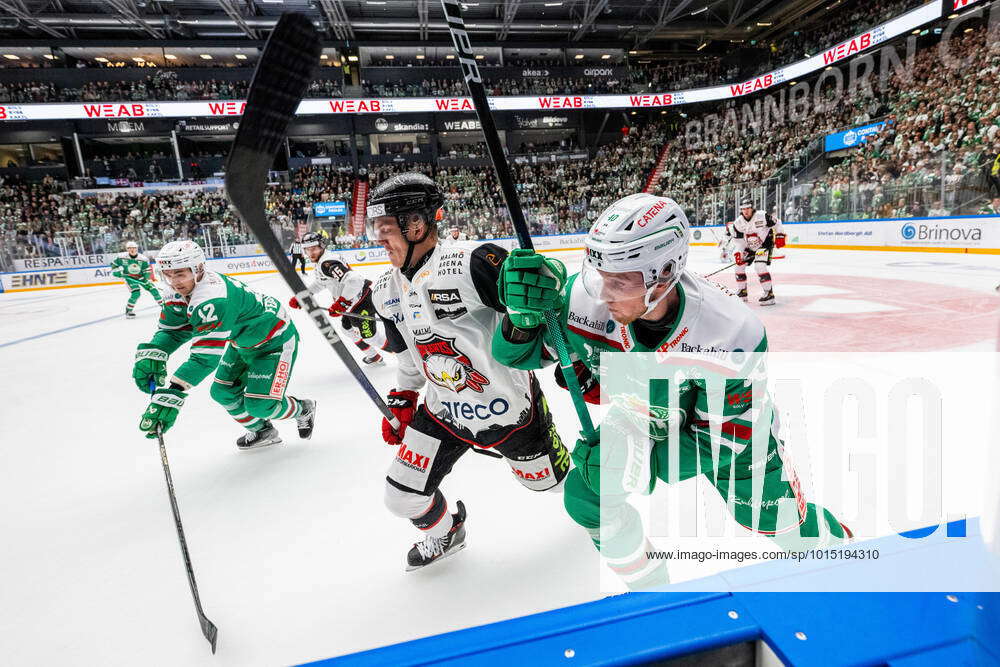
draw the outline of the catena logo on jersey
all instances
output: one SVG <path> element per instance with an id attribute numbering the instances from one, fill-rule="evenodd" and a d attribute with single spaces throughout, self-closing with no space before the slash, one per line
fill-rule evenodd
<path id="1" fill-rule="evenodd" d="M 464 77 L 465 82 L 473 81 L 480 84 L 482 80 L 472 49 L 470 40 L 465 28 L 461 13 L 460 0 L 441 0 L 444 10 L 453 44 L 458 54 Z"/>

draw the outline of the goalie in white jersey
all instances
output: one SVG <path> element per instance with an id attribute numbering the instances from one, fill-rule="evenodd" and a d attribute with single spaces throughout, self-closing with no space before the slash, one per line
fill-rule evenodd
<path id="1" fill-rule="evenodd" d="M 760 305 L 773 305 L 774 299 L 770 266 L 774 249 L 785 247 L 785 234 L 780 220 L 765 212 L 755 210 L 750 199 L 744 199 L 740 205 L 740 213 L 727 228 L 731 227 L 738 294 L 744 302 L 748 301 L 746 266 L 754 265 L 764 294 L 759 300 Z"/>
<path id="2" fill-rule="evenodd" d="M 327 310 L 331 317 L 343 317 L 343 329 L 364 355 L 363 362 L 370 365 L 380 365 L 384 362 L 378 350 L 386 349 L 387 342 L 384 334 L 373 319 L 375 313 L 371 300 L 371 281 L 353 271 L 333 253 L 325 249 L 326 241 L 319 233 L 311 232 L 302 236 L 301 245 L 306 256 L 316 265 L 315 278 L 308 288 L 309 292 L 314 295 L 326 289 L 335 300 Z M 293 296 L 288 303 L 291 308 L 301 308 L 297 298 Z"/>
<path id="3" fill-rule="evenodd" d="M 386 400 L 401 426 L 396 431 L 383 418 L 382 437 L 398 451 L 386 477 L 385 502 L 391 513 L 411 521 L 426 536 L 407 553 L 407 570 L 422 567 L 464 548 L 466 511 L 460 500 L 453 515 L 439 486 L 456 461 L 469 450 L 505 459 L 517 481 L 532 491 L 561 490 L 571 460 L 555 429 L 545 399 L 532 372 L 505 367 L 491 356 L 491 337 L 506 311 L 498 296 L 499 270 L 508 252 L 490 243 L 459 242 L 441 248 L 437 228 L 443 214 L 444 197 L 435 182 L 423 174 L 407 173 L 388 179 L 373 190 L 367 207 L 368 237 L 386 248 L 392 268 L 377 279 L 373 292 L 374 305 L 385 324 L 391 351 L 398 352 L 397 384 Z M 422 403 L 417 393 L 425 387 Z"/>

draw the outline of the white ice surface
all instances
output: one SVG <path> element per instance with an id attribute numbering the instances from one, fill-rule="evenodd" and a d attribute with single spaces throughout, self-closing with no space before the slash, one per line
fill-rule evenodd
<path id="1" fill-rule="evenodd" d="M 411 525 L 390 515 L 381 504 L 384 473 L 394 452 L 380 440 L 380 417 L 301 312 L 295 314 L 303 340 L 289 393 L 320 401 L 316 431 L 311 441 L 299 441 L 290 422 L 279 424 L 287 444 L 258 452 L 238 453 L 232 444 L 241 431 L 208 396 L 207 383 L 193 391 L 166 443 L 204 608 L 219 627 L 219 655 L 211 656 L 196 624 L 154 442 L 142 438 L 136 427 L 146 401 L 129 378 L 135 344 L 150 338 L 157 315 L 145 293 L 133 322 L 119 317 L 127 293 L 121 286 L 0 295 L 0 604 L 0 650 L 5 664 L 276 665 L 317 659 L 600 598 L 597 558 L 586 535 L 564 515 L 560 496 L 522 489 L 503 462 L 467 453 L 442 487 L 449 499 L 463 499 L 469 508 L 468 548 L 457 556 L 418 573 L 403 573 L 402 557 L 417 535 Z M 873 277 L 955 287 L 986 296 L 1000 280 L 1000 263 L 994 256 L 793 250 L 773 268 L 780 303 L 763 317 L 794 316 L 781 301 L 781 274 L 832 276 L 831 285 L 799 288 L 793 295 L 832 297 Z M 572 444 L 577 429 L 568 398 L 544 371 L 540 376 L 564 440 Z M 288 291 L 276 275 L 246 277 L 253 288 L 286 299 Z M 692 252 L 691 266 L 705 273 L 719 268 L 714 249 L 698 248 Z M 371 374 L 380 389 L 391 387 L 395 367 L 390 363 Z M 995 343 L 990 335 L 954 346 L 989 350 Z M 920 293 L 907 293 L 890 304 L 905 309 L 920 301 Z M 892 335 L 891 327 L 871 334 Z M 772 351 L 783 342 L 770 338 Z"/>

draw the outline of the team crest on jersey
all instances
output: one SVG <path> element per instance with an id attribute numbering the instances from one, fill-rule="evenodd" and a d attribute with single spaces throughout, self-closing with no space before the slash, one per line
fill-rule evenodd
<path id="1" fill-rule="evenodd" d="M 425 375 L 435 384 L 457 393 L 467 388 L 478 393 L 483 393 L 483 386 L 490 384 L 489 380 L 473 367 L 471 359 L 455 347 L 453 338 L 445 338 L 436 334 L 429 339 L 414 341 L 423 362 Z"/>

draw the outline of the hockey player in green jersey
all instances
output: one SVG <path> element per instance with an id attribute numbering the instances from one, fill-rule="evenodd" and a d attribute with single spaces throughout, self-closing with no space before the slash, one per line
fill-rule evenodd
<path id="1" fill-rule="evenodd" d="M 152 295 L 158 304 L 162 306 L 163 302 L 161 295 L 151 281 L 152 273 L 149 260 L 145 255 L 139 253 L 137 242 L 130 241 L 125 244 L 126 251 L 115 257 L 110 264 L 112 275 L 124 279 L 130 290 L 130 296 L 125 308 L 125 317 L 131 319 L 135 317 L 134 307 L 140 296 L 140 288 L 144 289 Z"/>
<path id="2" fill-rule="evenodd" d="M 150 342 L 138 345 L 132 377 L 141 391 L 149 392 L 151 382 L 156 386 L 149 405 L 140 422 L 140 428 L 150 439 L 173 425 L 190 389 L 215 372 L 210 394 L 248 432 L 237 440 L 237 448 L 245 450 L 281 443 L 281 439 L 270 419 L 296 419 L 300 438 L 311 438 L 316 408 L 316 401 L 285 396 L 296 358 L 299 337 L 295 326 L 277 299 L 252 291 L 240 281 L 206 269 L 204 251 L 191 240 L 166 243 L 157 258 L 165 280 L 174 291 L 162 308 L 158 330 Z M 187 341 L 192 341 L 190 357 L 175 370 L 167 384 L 166 362 L 169 356 Z"/>
<path id="3" fill-rule="evenodd" d="M 567 279 L 562 263 L 527 250 L 514 250 L 505 262 L 500 280 L 501 297 L 509 311 L 493 334 L 493 355 L 505 365 L 532 370 L 554 363 L 555 354 L 539 330 L 545 311 L 556 311 L 572 350 L 579 359 L 574 369 L 589 402 L 600 402 L 599 371 L 600 353 L 657 352 L 663 360 L 686 351 L 693 360 L 700 355 L 763 359 L 767 346 L 763 324 L 742 301 L 701 277 L 685 271 L 690 231 L 684 211 L 670 198 L 635 193 L 612 204 L 596 221 L 585 242 L 587 254 L 581 272 Z M 635 389 L 639 396 L 649 395 L 649 404 L 638 404 L 644 419 L 637 426 L 627 395 L 614 397 L 596 437 L 579 439 L 571 455 L 576 465 L 566 480 L 564 504 L 572 519 L 586 529 L 608 565 L 634 590 L 648 590 L 668 584 L 666 562 L 648 559 L 651 548 L 637 510 L 626 502 L 628 492 L 623 451 L 609 449 L 609 442 L 620 443 L 619 433 L 650 445 L 639 460 L 649 462 L 639 489 L 650 492 L 657 479 L 670 483 L 703 474 L 718 489 L 738 524 L 772 538 L 780 548 L 822 548 L 844 541 L 851 533 L 828 511 L 805 500 L 791 465 L 786 463 L 772 410 L 761 410 L 770 397 L 756 395 L 762 366 L 755 366 L 753 385 L 743 373 L 725 382 L 725 396 L 703 379 L 680 378 L 672 406 L 669 380 Z M 560 369 L 556 379 L 565 387 Z"/>

